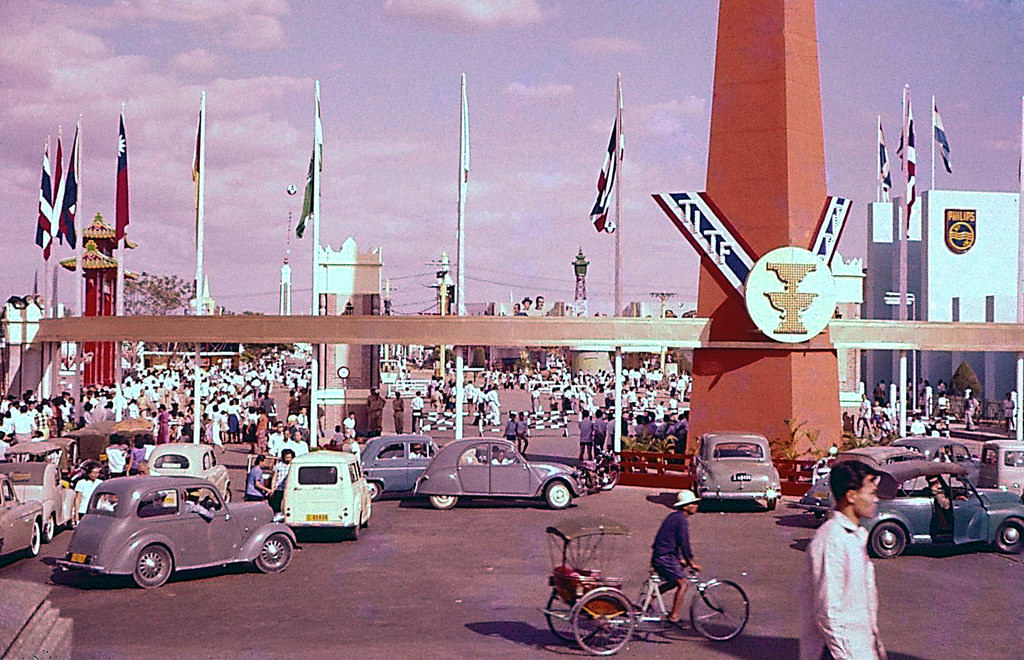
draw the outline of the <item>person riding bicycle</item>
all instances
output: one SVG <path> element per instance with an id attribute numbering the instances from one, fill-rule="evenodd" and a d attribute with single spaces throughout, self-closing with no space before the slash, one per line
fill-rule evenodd
<path id="1" fill-rule="evenodd" d="M 700 499 L 691 490 L 685 489 L 680 491 L 673 506 L 676 510 L 667 516 L 662 523 L 652 545 L 652 554 L 651 565 L 663 582 L 658 590 L 663 594 L 673 589 L 677 590 L 667 620 L 674 623 L 679 621 L 680 611 L 685 591 L 688 584 L 684 577 L 683 567 L 698 571 L 702 570 L 700 565 L 693 561 L 693 554 L 690 545 L 687 517 L 697 514 Z"/>

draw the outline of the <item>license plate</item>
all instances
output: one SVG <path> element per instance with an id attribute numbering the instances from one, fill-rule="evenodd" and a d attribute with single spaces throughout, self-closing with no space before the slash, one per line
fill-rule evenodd
<path id="1" fill-rule="evenodd" d="M 823 500 L 828 499 L 829 493 L 825 491 L 821 491 L 813 493 L 813 497 L 816 499 Z"/>
<path id="2" fill-rule="evenodd" d="M 751 481 L 752 478 L 750 474 L 741 473 L 732 475 L 732 481 Z"/>
<path id="3" fill-rule="evenodd" d="M 306 514 L 306 521 L 315 522 L 325 522 L 329 519 L 327 514 Z"/>
<path id="4" fill-rule="evenodd" d="M 71 556 L 71 561 L 75 563 L 87 563 L 87 555 L 79 553 L 73 553 Z"/>

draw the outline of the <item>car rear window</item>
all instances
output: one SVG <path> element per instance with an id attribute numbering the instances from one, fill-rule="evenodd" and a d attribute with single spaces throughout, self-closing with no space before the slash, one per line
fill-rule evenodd
<path id="1" fill-rule="evenodd" d="M 185 470 L 189 468 L 190 462 L 185 456 L 177 454 L 166 454 L 157 457 L 152 467 L 156 469 L 180 469 Z"/>
<path id="2" fill-rule="evenodd" d="M 88 513 L 113 514 L 117 512 L 119 501 L 118 495 L 114 493 L 104 492 L 98 492 L 94 494 L 89 506 Z"/>
<path id="3" fill-rule="evenodd" d="M 298 483 L 301 485 L 334 485 L 338 479 L 338 474 L 336 466 L 301 466 L 298 472 Z"/>
<path id="4" fill-rule="evenodd" d="M 759 444 L 748 442 L 726 442 L 715 445 L 713 453 L 713 458 L 751 458 L 760 459 L 764 457 L 763 449 Z"/>

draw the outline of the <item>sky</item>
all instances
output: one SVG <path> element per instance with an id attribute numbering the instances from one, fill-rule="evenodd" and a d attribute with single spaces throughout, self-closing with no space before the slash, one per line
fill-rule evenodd
<path id="1" fill-rule="evenodd" d="M 466 207 L 467 299 L 472 302 L 536 296 L 571 302 L 574 283 L 571 263 L 581 247 L 590 262 L 588 285 L 591 310 L 611 311 L 614 239 L 594 230 L 589 217 L 615 111 L 615 74 L 623 77 L 625 151 L 621 227 L 624 299 L 650 301 L 652 291 L 675 292 L 674 307 L 695 305 L 699 258 L 650 197 L 653 192 L 698 191 L 704 189 L 718 10 L 717 0 L 339 0 L 94 0 L 70 2 L 0 0 L 0 217 L 8 242 L 0 275 L 0 296 L 27 294 L 44 265 L 34 240 L 43 147 L 63 130 L 65 159 L 78 119 L 82 122 L 80 230 L 98 211 L 113 224 L 119 111 L 125 103 L 131 207 L 129 270 L 194 277 L 194 191 L 191 174 L 200 92 L 207 91 L 206 270 L 216 302 L 230 310 L 277 313 L 279 268 L 290 244 L 295 313 L 309 311 L 311 237 L 286 239 L 298 218 L 313 136 L 313 83 L 320 79 L 324 140 L 321 240 L 335 248 L 352 235 L 362 251 L 382 247 L 384 278 L 391 278 L 395 313 L 411 314 L 431 309 L 435 265 L 443 250 L 456 255 L 460 74 L 467 76 L 472 158 Z M 900 128 L 901 89 L 911 84 L 918 130 L 919 189 L 927 189 L 930 176 L 929 97 L 935 95 L 950 143 L 954 175 L 937 174 L 937 188 L 1016 191 L 1024 69 L 1024 3 L 1016 0 L 818 0 L 817 15 L 828 193 L 852 198 L 855 206 L 838 250 L 847 258 L 865 255 L 867 204 L 875 199 L 876 116 L 881 114 L 892 160 Z M 74 309 L 75 275 L 61 272 L 60 299 Z M 69 247 L 56 244 L 51 262 L 72 256 Z"/>

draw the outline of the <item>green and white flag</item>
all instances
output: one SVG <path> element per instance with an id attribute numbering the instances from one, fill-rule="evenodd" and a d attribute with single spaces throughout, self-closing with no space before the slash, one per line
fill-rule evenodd
<path id="1" fill-rule="evenodd" d="M 320 107 L 319 91 L 317 87 L 315 98 L 314 146 L 310 161 L 303 201 L 303 205 L 296 231 L 297 238 L 302 238 L 305 230 L 307 221 L 314 213 L 314 194 L 319 196 L 319 175 L 322 171 L 323 167 L 322 157 L 323 153 L 323 136 Z"/>
<path id="2" fill-rule="evenodd" d="M 314 180 L 314 165 L 315 153 L 311 155 L 304 194 L 302 211 L 296 229 L 296 237 L 302 239 L 306 226 L 307 218 L 311 217 L 313 212 Z"/>

